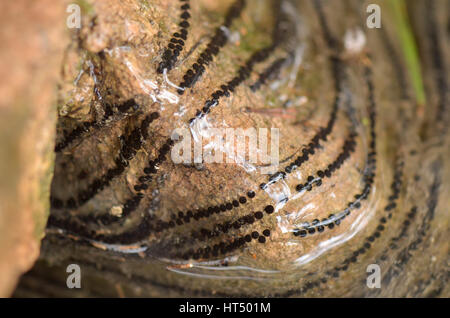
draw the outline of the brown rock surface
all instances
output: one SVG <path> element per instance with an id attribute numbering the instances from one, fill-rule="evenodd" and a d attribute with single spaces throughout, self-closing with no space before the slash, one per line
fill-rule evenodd
<path id="1" fill-rule="evenodd" d="M 53 172 L 55 127 L 56 119 L 56 84 L 59 77 L 63 50 L 67 43 L 65 36 L 65 7 L 63 1 L 41 0 L 36 1 L 18 0 L 16 1 L 2 1 L 0 5 L 0 73 L 0 269 L 0 296 L 6 296 L 11 293 L 20 275 L 31 267 L 39 254 L 40 242 L 44 234 L 44 229 L 49 211 L 49 196 L 50 184 Z"/>

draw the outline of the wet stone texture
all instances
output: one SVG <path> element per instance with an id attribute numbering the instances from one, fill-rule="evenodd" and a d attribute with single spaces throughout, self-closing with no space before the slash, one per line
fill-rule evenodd
<path id="1" fill-rule="evenodd" d="M 172 1 L 100 1 L 83 1 L 82 29 L 74 33 L 64 55 L 63 80 L 59 92 L 55 171 L 51 192 L 51 213 L 39 263 L 22 281 L 16 295 L 183 296 L 447 296 L 448 220 L 445 209 L 448 205 L 448 84 L 446 80 L 449 51 L 443 24 L 446 1 L 433 1 L 433 6 L 423 8 L 419 3 L 409 8 L 412 15 L 427 11 L 429 16 L 417 18 L 417 31 L 431 18 L 439 17 L 419 43 L 428 98 L 425 106 L 416 103 L 394 26 L 387 21 L 382 31 L 365 28 L 365 8 L 360 1 Z M 208 163 L 206 159 L 196 164 L 175 164 L 170 155 L 183 142 L 172 133 L 178 128 L 188 128 L 191 139 L 202 137 L 203 146 L 217 145 L 206 128 L 279 128 L 279 163 L 270 174 L 262 174 L 263 161 L 228 164 Z M 79 263 L 83 271 L 83 288 L 78 291 L 65 289 L 65 265 Z M 366 266 L 373 263 L 381 266 L 383 289 L 376 290 L 366 288 Z M 224 157 L 235 157 L 229 149 L 222 147 Z"/>
<path id="2" fill-rule="evenodd" d="M 53 171 L 56 116 L 56 87 L 64 48 L 68 43 L 64 27 L 64 5 L 48 0 L 28 2 L 19 0 L 11 2 L 5 1 L 0 4 L 0 39 L 2 43 L 0 53 L 0 211 L 0 296 L 4 297 L 10 295 L 14 289 L 20 275 L 31 268 L 39 255 L 40 241 L 44 235 L 44 230 L 49 210 L 50 185 Z"/>

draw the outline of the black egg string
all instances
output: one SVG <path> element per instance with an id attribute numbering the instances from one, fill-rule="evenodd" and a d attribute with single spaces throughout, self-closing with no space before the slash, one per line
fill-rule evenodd
<path id="1" fill-rule="evenodd" d="M 403 249 L 397 254 L 397 258 L 398 262 L 394 265 L 400 269 L 401 269 L 408 263 L 412 256 L 412 251 L 418 249 L 420 244 L 424 242 L 428 231 L 432 228 L 431 223 L 433 220 L 435 215 L 435 211 L 437 206 L 440 193 L 441 178 L 439 172 L 440 164 L 436 162 L 436 171 L 434 172 L 433 181 L 429 188 L 428 197 L 426 208 L 426 212 L 421 219 L 421 224 L 413 228 L 416 235 L 414 239 Z M 408 217 L 414 217 L 415 212 L 411 211 Z"/>
<path id="2" fill-rule="evenodd" d="M 237 0 L 231 5 L 226 14 L 224 21 L 223 26 L 217 28 L 214 35 L 207 45 L 206 49 L 202 52 L 190 69 L 183 75 L 183 81 L 179 85 L 180 89 L 178 91 L 179 94 L 183 94 L 185 88 L 192 88 L 205 71 L 207 66 L 219 52 L 222 47 L 224 47 L 228 40 L 227 36 L 223 28 L 229 28 L 234 20 L 239 17 L 246 4 L 246 0 Z"/>
<path id="3" fill-rule="evenodd" d="M 385 30 L 383 29 L 380 34 L 386 50 L 390 60 L 392 61 L 391 64 L 395 72 L 398 85 L 401 92 L 401 99 L 408 100 L 410 95 L 408 91 L 409 90 L 406 75 L 402 66 L 401 57 L 396 51 L 394 46 Z"/>
<path id="4" fill-rule="evenodd" d="M 316 282 L 309 282 L 302 288 L 302 292 L 304 292 L 308 289 L 318 286 L 321 283 L 326 283 L 327 279 L 323 277 L 320 281 Z M 203 250 L 197 250 L 197 252 L 194 256 L 198 259 L 203 253 L 205 254 L 211 252 L 211 254 L 215 254 L 212 250 L 206 248 Z M 222 248 L 221 252 L 225 253 L 226 252 L 224 248 L 226 243 L 223 243 L 213 247 L 216 255 L 218 255 L 219 250 Z M 383 231 L 384 227 L 377 227 L 377 232 L 372 236 L 376 238 L 380 236 L 379 231 Z M 337 272 L 327 271 L 327 275 L 336 277 L 339 275 L 335 273 Z M 258 232 L 253 232 L 250 236 L 254 239 L 260 236 Z M 346 270 L 347 265 L 342 266 L 344 267 L 334 269 L 338 271 L 341 270 Z M 233 245 L 236 246 L 240 244 L 239 240 L 228 247 L 231 248 Z M 359 254 L 365 252 L 360 250 L 356 252 L 356 258 Z M 366 242 L 361 249 L 368 248 Z M 399 188 L 393 184 L 392 188 L 395 190 Z M 414 214 L 411 212 L 409 215 L 413 216 Z M 189 257 L 189 255 L 185 255 L 185 257 Z M 381 219 L 381 222 L 386 222 Z M 370 241 L 370 237 L 367 239 Z M 210 256 L 208 254 L 204 256 Z M 392 196 L 395 197 L 395 194 Z M 269 230 L 264 230 L 267 231 Z"/>
<path id="5" fill-rule="evenodd" d="M 293 295 L 306 293 L 308 290 L 319 287 L 322 284 L 326 284 L 329 278 L 338 278 L 341 271 L 346 271 L 351 263 L 356 263 L 359 255 L 363 254 L 373 245 L 371 245 L 377 238 L 381 237 L 381 232 L 385 230 L 386 217 L 381 217 L 374 233 L 366 238 L 365 243 L 358 249 L 354 251 L 352 255 L 344 260 L 341 266 L 335 266 L 333 270 L 326 270 L 324 276 L 312 281 L 305 283 L 300 289 L 293 289 L 281 294 L 274 295 L 274 297 L 289 297 Z M 374 181 L 376 166 L 376 135 L 375 131 L 376 109 L 373 84 L 371 78 L 371 69 L 366 66 L 365 75 L 366 82 L 368 89 L 368 105 L 370 121 L 370 134 L 372 139 L 369 146 L 370 150 L 367 155 L 367 161 L 368 165 L 363 178 L 365 185 L 363 193 L 356 196 L 357 200 L 361 200 L 369 194 L 371 185 Z M 327 224 L 321 222 L 317 219 L 313 220 L 314 226 L 312 228 L 309 222 L 304 223 L 307 227 L 301 230 L 295 229 L 294 236 L 303 236 L 316 233 L 316 226 L 319 233 L 319 226 L 327 226 L 331 229 L 335 224 L 339 226 L 342 215 L 330 215 Z M 403 161 L 398 166 L 394 175 L 394 179 L 391 187 L 393 194 L 389 197 L 396 201 L 398 192 L 401 185 L 401 180 L 402 172 L 397 171 L 403 167 Z M 348 208 L 343 211 L 344 218 L 349 211 Z M 407 215 L 413 217 L 414 212 Z M 384 210 L 390 205 L 389 201 Z M 320 228 L 321 232 L 324 229 Z M 301 233 L 299 231 L 306 231 Z"/>
<path id="6" fill-rule="evenodd" d="M 201 208 L 194 210 L 180 211 L 176 214 L 172 214 L 171 218 L 175 225 L 183 225 L 184 223 L 188 223 L 193 219 L 197 221 L 203 218 L 207 218 L 215 214 L 219 214 L 225 212 L 230 211 L 248 202 L 248 199 L 252 199 L 256 196 L 255 191 L 249 190 L 245 196 L 241 196 L 236 199 L 232 200 L 228 202 L 213 206 L 210 206 L 206 208 Z M 167 229 L 170 221 L 168 222 L 161 221 L 158 226 Z"/>
<path id="7" fill-rule="evenodd" d="M 364 239 L 365 242 L 348 257 L 342 262 L 342 266 L 335 267 L 333 272 L 327 274 L 330 276 L 339 277 L 339 272 L 347 269 L 349 264 L 357 262 L 359 256 L 367 252 L 372 246 L 375 241 L 380 238 L 382 233 L 386 228 L 386 223 L 388 222 L 388 218 L 382 216 L 379 221 L 377 226 L 372 234 L 368 236 Z M 400 235 L 391 239 L 391 242 L 388 247 L 390 249 L 395 249 L 396 247 L 395 243 L 404 237 L 407 230 L 412 220 L 415 216 L 417 212 L 417 207 L 413 206 L 406 216 L 406 220 L 404 221 Z M 386 260 L 385 252 L 381 256 L 381 260 Z"/>
<path id="8" fill-rule="evenodd" d="M 203 218 L 207 218 L 215 214 L 219 214 L 223 212 L 230 211 L 248 202 L 246 197 L 242 196 L 237 199 L 231 201 L 225 204 L 215 206 L 211 206 L 207 208 L 201 208 L 196 210 L 180 211 L 176 214 L 172 214 L 169 221 L 158 220 L 152 219 L 151 226 L 147 229 L 152 232 L 159 233 L 168 229 L 185 224 L 190 223 L 193 219 L 197 221 Z M 108 225 L 114 222 L 123 221 L 125 216 L 129 216 L 132 212 L 136 210 L 139 205 L 141 200 L 144 196 L 143 192 L 138 192 L 133 197 L 128 199 L 124 205 L 121 216 L 115 216 L 108 213 L 100 216 L 95 216 L 91 215 L 87 216 L 82 216 L 79 218 L 86 222 L 99 221 L 104 225 Z M 146 183 L 152 180 L 151 174 L 156 173 L 156 167 L 152 167 L 152 163 L 160 164 L 159 160 L 153 160 L 145 170 L 149 174 L 145 174 L 139 178 L 140 183 L 138 186 L 139 191 L 146 190 L 148 187 Z M 250 200 L 255 197 L 255 192 L 252 191 L 248 191 L 247 196 Z M 171 140 L 165 143 L 171 147 L 173 143 Z M 167 146 L 164 146 L 160 149 L 167 149 Z M 159 158 L 161 158 L 161 154 L 165 152 L 160 152 Z M 146 223 L 150 220 L 145 220 L 144 223 Z"/>
<path id="9" fill-rule="evenodd" d="M 180 27 L 179 31 L 173 33 L 172 37 L 168 46 L 164 51 L 162 58 L 162 60 L 159 64 L 157 70 L 158 73 L 163 73 L 165 69 L 168 71 L 172 70 L 177 60 L 185 45 L 185 41 L 187 40 L 188 33 L 188 29 L 190 25 L 188 21 L 191 16 L 189 12 L 190 7 L 189 0 L 179 0 L 183 3 L 181 6 L 181 10 L 179 26 Z"/>
<path id="10" fill-rule="evenodd" d="M 340 100 L 339 94 L 342 85 L 341 80 L 342 73 L 341 75 L 340 59 L 333 57 L 330 58 L 332 64 L 336 94 L 330 117 L 325 127 L 321 127 L 311 140 L 306 147 L 302 149 L 302 155 L 299 156 L 286 167 L 284 171 L 278 171 L 269 178 L 269 182 L 260 184 L 260 189 L 265 190 L 267 187 L 281 179 L 285 179 L 286 175 L 298 169 L 312 157 L 320 147 L 320 140 L 326 141 L 333 129 L 337 116 L 338 108 Z"/>
<path id="11" fill-rule="evenodd" d="M 292 290 L 287 293 L 283 294 L 283 298 L 300 292 L 304 293 L 310 289 L 317 287 L 328 282 L 328 278 L 338 278 L 341 272 L 346 271 L 352 263 L 356 263 L 361 255 L 365 254 L 381 236 L 386 227 L 386 224 L 390 219 L 383 216 L 380 219 L 373 233 L 365 238 L 363 243 L 342 261 L 340 265 L 336 266 L 331 270 L 326 270 L 323 277 L 319 278 L 314 281 L 305 283 L 301 290 Z M 415 217 L 418 208 L 414 205 L 407 215 L 407 220 L 404 220 L 403 227 L 409 226 L 409 222 Z M 402 175 L 401 169 L 403 165 L 402 162 L 396 169 L 395 175 L 400 176 Z M 401 183 L 402 178 L 398 179 L 394 179 L 391 188 L 393 192 L 391 196 L 395 194 L 394 184 L 398 183 L 399 179 Z M 398 238 L 394 238 L 390 241 L 393 242 L 405 237 L 402 230 Z M 387 259 L 386 253 L 383 253 L 380 258 L 382 261 Z M 394 248 L 396 247 L 390 244 L 389 248 Z M 389 202 L 385 207 L 385 211 L 389 204 Z"/>
<path id="12" fill-rule="evenodd" d="M 266 84 L 268 80 L 270 80 L 274 78 L 280 71 L 282 67 L 287 61 L 290 57 L 283 57 L 276 60 L 268 67 L 260 73 L 258 78 L 254 83 L 250 85 L 250 89 L 254 92 L 255 92 L 261 88 L 261 86 Z"/>
<path id="13" fill-rule="evenodd" d="M 124 220 L 124 217 L 127 217 L 138 208 L 145 194 L 144 191 L 148 189 L 148 185 L 153 179 L 153 175 L 157 173 L 160 165 L 166 161 L 168 152 L 169 153 L 174 142 L 170 137 L 166 140 L 159 149 L 158 156 L 154 159 L 150 159 L 147 164 L 143 169 L 143 174 L 138 178 L 138 182 L 133 187 L 135 194 L 126 200 L 123 206 L 121 215 L 117 216 L 109 214 L 104 214 L 100 216 L 94 216 L 90 215 L 86 216 L 79 216 L 80 220 L 87 222 L 98 220 L 104 225 L 108 225 L 115 222 Z"/>
<path id="14" fill-rule="evenodd" d="M 347 270 L 350 263 L 356 263 L 359 256 L 365 253 L 371 247 L 373 242 L 381 236 L 381 232 L 385 230 L 385 224 L 388 220 L 383 216 L 379 221 L 379 222 L 373 234 L 369 236 L 365 239 L 366 242 L 361 245 L 359 249 L 355 250 L 350 257 L 346 258 L 343 262 L 341 266 L 336 266 L 333 270 L 325 271 L 327 276 L 335 278 L 339 277 L 341 271 Z M 394 176 L 394 180 L 391 187 L 393 194 L 389 197 L 389 201 L 396 200 L 400 185 L 399 182 L 401 183 L 401 174 L 402 176 L 401 168 L 403 167 L 403 163 L 401 162 L 398 167 Z M 302 288 L 302 292 L 306 292 L 307 290 L 327 282 L 327 278 L 325 277 L 312 283 L 307 284 Z M 414 218 L 416 211 L 416 207 L 413 207 L 407 216 L 410 219 Z M 393 208 L 389 208 L 391 203 L 388 203 L 385 208 L 386 211 L 389 211 Z M 410 221 L 406 220 L 405 219 L 404 226 L 408 226 Z"/>
<path id="15" fill-rule="evenodd" d="M 387 206 L 385 207 L 385 211 L 388 212 L 388 217 L 390 218 L 392 217 L 392 213 L 391 211 L 396 208 L 396 201 L 398 198 L 400 193 L 402 182 L 403 170 L 404 162 L 402 161 L 400 162 L 399 162 L 394 174 L 393 181 L 391 185 L 392 194 L 389 197 Z"/>
<path id="16" fill-rule="evenodd" d="M 226 85 L 222 85 L 221 89 L 212 94 L 211 99 L 206 102 L 205 106 L 202 110 L 198 110 L 195 118 L 190 119 L 191 124 L 195 119 L 203 116 L 209 112 L 210 108 L 218 105 L 219 98 L 223 96 L 229 96 L 228 89 L 230 85 L 234 88 L 234 84 L 239 85 L 249 74 L 248 68 L 254 66 L 252 65 L 267 58 L 269 53 L 281 42 L 284 40 L 283 36 L 280 37 L 279 32 L 282 19 L 278 18 L 277 26 L 275 27 L 273 44 L 272 45 L 254 53 L 245 66 L 239 70 L 239 76 L 237 76 Z M 320 129 L 306 148 L 302 150 L 303 155 L 298 157 L 292 164 L 285 168 L 285 172 L 280 171 L 270 176 L 268 184 L 264 183 L 260 185 L 260 189 L 266 189 L 268 185 L 270 185 L 285 177 L 287 172 L 289 173 L 300 167 L 304 162 L 308 161 L 309 155 L 313 155 L 320 146 L 320 139 L 326 141 L 327 137 L 331 132 L 336 119 L 339 101 L 338 93 L 336 97 L 331 115 L 326 127 Z M 333 67 L 336 91 L 340 91 L 341 86 L 340 81 L 340 75 L 339 59 L 332 57 L 331 60 Z M 283 63 L 279 62 L 268 68 L 267 72 L 264 72 L 263 76 L 268 77 L 271 71 L 276 67 L 280 67 Z M 200 218 L 203 215 L 211 215 L 212 211 L 198 214 Z M 221 206 L 222 210 L 225 210 L 226 206 Z M 284 58 L 282 62 L 286 62 Z"/>
<path id="17" fill-rule="evenodd" d="M 342 152 L 338 156 L 333 162 L 329 164 L 327 168 L 323 170 L 319 170 L 316 172 L 316 176 L 312 175 L 308 176 L 306 184 L 299 184 L 295 187 L 297 192 L 307 191 L 311 191 L 314 185 L 321 186 L 323 178 L 331 178 L 332 174 L 339 169 L 355 150 L 356 143 L 355 139 L 357 135 L 355 132 L 351 132 L 347 138 L 344 143 Z"/>
<path id="18" fill-rule="evenodd" d="M 417 208 L 415 205 L 409 212 L 407 215 L 407 218 L 403 221 L 401 230 L 399 232 L 398 236 L 392 238 L 390 242 L 389 247 L 391 249 L 397 249 L 398 247 L 397 243 L 403 238 L 406 237 L 407 232 L 410 226 L 412 221 L 415 217 L 417 213 Z"/>
<path id="19" fill-rule="evenodd" d="M 95 231 L 90 229 L 83 223 L 81 223 L 79 218 L 69 219 L 60 218 L 51 213 L 48 220 L 47 227 L 50 228 L 63 229 L 66 234 L 70 234 L 78 240 L 92 240 L 108 244 L 124 244 L 122 245 L 134 244 L 148 238 L 151 232 L 149 229 L 150 225 L 148 216 L 144 216 L 142 222 L 136 227 L 121 233 L 109 234 L 99 234 Z"/>
<path id="20" fill-rule="evenodd" d="M 198 109 L 195 116 L 188 121 L 192 125 L 195 120 L 202 118 L 210 112 L 212 108 L 217 107 L 222 96 L 229 97 L 232 92 L 242 83 L 249 78 L 255 65 L 266 60 L 270 55 L 280 44 L 286 40 L 286 33 L 282 31 L 284 19 L 280 9 L 278 8 L 276 22 L 272 37 L 272 44 L 254 52 L 245 63 L 245 64 L 238 69 L 237 74 L 230 80 L 223 85 L 211 95 L 210 99 L 206 101 L 202 109 Z M 281 5 L 281 1 L 280 3 L 277 5 Z"/>
<path id="21" fill-rule="evenodd" d="M 230 211 L 234 208 L 236 208 L 243 204 L 247 203 L 247 199 L 243 195 L 238 199 L 219 206 L 212 206 L 205 209 L 199 209 L 195 211 L 190 210 L 186 212 L 179 211 L 177 215 L 173 214 L 170 221 L 157 220 L 155 230 L 157 232 L 161 232 L 177 226 L 180 226 L 184 224 L 190 223 L 193 218 L 196 222 L 202 218 L 207 218 L 215 214 L 219 214 L 226 211 Z M 254 198 L 254 192 L 249 190 L 248 194 L 249 198 Z"/>
<path id="22" fill-rule="evenodd" d="M 379 220 L 374 232 L 363 240 L 364 242 L 360 247 L 352 252 L 351 256 L 347 257 L 342 263 L 341 266 L 336 266 L 333 271 L 328 271 L 328 275 L 334 277 L 339 277 L 339 272 L 347 270 L 348 266 L 352 263 L 356 263 L 358 259 L 358 256 L 362 255 L 369 250 L 375 241 L 380 238 L 382 233 L 385 229 L 388 221 L 391 218 L 389 217 L 382 216 Z M 395 169 L 393 181 L 391 185 L 391 190 L 392 192 L 388 199 L 386 206 L 384 207 L 384 211 L 389 212 L 389 215 L 391 215 L 391 204 L 398 199 L 398 195 L 399 189 L 402 183 L 402 174 L 403 162 L 400 162 Z M 408 218 L 411 219 L 415 216 L 417 208 L 413 207 L 407 215 Z M 405 221 L 404 225 L 409 223 L 409 221 Z"/>
<path id="23" fill-rule="evenodd" d="M 299 293 L 300 292 L 301 293 L 305 292 L 310 289 L 318 286 L 322 283 L 326 283 L 328 278 L 324 277 L 314 282 L 309 282 L 304 285 L 300 290 L 295 290 L 287 291 L 289 292 L 283 294 L 284 297 Z M 340 276 L 334 272 L 330 271 L 328 271 L 327 270 L 326 275 L 336 277 Z M 342 269 L 337 268 L 337 271 L 341 270 L 345 270 L 347 269 L 346 267 Z"/>
<path id="24" fill-rule="evenodd" d="M 404 164 L 401 160 L 396 166 L 394 171 L 393 180 L 391 184 L 391 194 L 388 198 L 388 202 L 384 208 L 384 211 L 388 213 L 386 218 L 384 215 L 380 219 L 376 231 L 370 236 L 366 238 L 369 244 L 373 242 L 382 235 L 380 232 L 384 230 L 385 225 L 392 216 L 392 211 L 396 206 L 396 201 L 399 197 L 399 194 L 402 183 L 403 169 Z M 352 258 L 352 262 L 357 260 Z"/>
<path id="25" fill-rule="evenodd" d="M 72 197 L 65 201 L 54 197 L 51 200 L 52 208 L 60 209 L 63 208 L 74 209 L 84 204 L 109 185 L 112 180 L 123 173 L 128 165 L 130 160 L 133 159 L 137 152 L 142 146 L 145 140 L 148 136 L 147 130 L 150 123 L 159 117 L 158 112 L 153 112 L 145 117 L 140 126 L 136 127 L 128 136 L 120 136 L 121 144 L 121 148 L 119 154 L 114 161 L 116 165 L 114 168 L 110 168 L 103 176 L 97 178 L 89 184 L 86 190 L 82 190 L 74 197 Z"/>
<path id="26" fill-rule="evenodd" d="M 314 155 L 316 150 L 320 149 L 320 140 L 326 141 L 329 135 L 332 131 L 337 117 L 338 108 L 340 100 L 340 94 L 342 86 L 342 67 L 340 57 L 331 55 L 330 57 L 330 61 L 334 83 L 335 97 L 330 117 L 325 127 L 321 127 L 319 130 L 308 144 L 302 151 L 302 155 L 297 157 L 291 164 L 286 167 L 284 172 L 278 172 L 270 178 L 268 184 L 264 183 L 260 184 L 260 188 L 264 190 L 269 185 L 277 181 L 280 177 L 285 178 L 286 174 L 290 173 L 301 167 L 301 165 L 310 159 L 310 155 Z M 328 46 L 330 49 L 334 49 L 336 45 L 336 41 L 329 30 L 326 20 L 322 11 L 321 4 L 319 3 L 315 3 L 315 8 L 318 13 L 322 30 Z"/>
<path id="27" fill-rule="evenodd" d="M 256 211 L 258 212 L 253 212 L 241 217 L 234 221 L 226 221 L 222 223 L 215 224 L 212 230 L 204 228 L 199 229 L 201 230 L 191 232 L 191 239 L 197 240 L 203 242 L 221 236 L 222 234 L 226 234 L 231 230 L 237 230 L 246 225 L 251 225 L 260 220 L 264 217 L 264 213 L 261 211 Z M 175 247 L 179 248 L 183 245 L 190 244 L 190 238 L 181 238 Z M 262 210 L 268 215 L 272 214 L 275 210 L 272 205 L 268 205 Z M 264 236 L 268 237 L 270 234 L 270 229 L 263 230 L 263 236 L 260 237 L 260 243 L 266 242 Z M 258 239 L 257 235 L 254 239 Z M 264 242 L 262 241 L 264 238 Z"/>
<path id="28" fill-rule="evenodd" d="M 417 229 L 417 238 L 413 241 L 409 245 L 406 250 L 408 251 L 417 249 L 418 245 L 422 242 L 426 234 L 426 232 L 429 227 L 429 222 L 432 218 L 432 214 L 435 207 L 432 199 L 430 199 L 429 210 L 428 214 L 423 218 L 422 226 Z M 417 206 L 413 206 L 407 215 L 403 222 L 402 227 L 399 234 L 391 239 L 387 249 L 393 250 L 397 249 L 399 241 L 406 237 L 406 233 L 417 213 Z M 436 187 L 436 183 L 433 183 L 430 190 L 430 196 L 437 195 Z M 383 261 L 387 260 L 386 252 L 384 252 L 379 258 Z M 402 257 L 398 264 L 404 264 L 409 260 Z M 403 256 L 411 254 L 409 253 L 403 253 L 402 252 Z"/>
<path id="29" fill-rule="evenodd" d="M 193 238 L 200 241 L 204 241 L 207 239 L 211 239 L 219 236 L 222 234 L 226 234 L 233 229 L 237 230 L 246 225 L 250 225 L 260 220 L 264 217 L 264 213 L 261 210 L 256 212 L 252 212 L 240 217 L 234 221 L 227 221 L 220 223 L 214 225 L 212 230 L 203 228 L 197 231 L 192 231 L 191 236 Z M 267 205 L 263 210 L 266 214 L 271 215 L 274 211 L 274 207 L 271 205 Z"/>
<path id="30" fill-rule="evenodd" d="M 340 271 L 345 271 L 351 263 L 356 263 L 359 255 L 362 255 L 371 248 L 374 242 L 381 237 L 382 232 L 385 230 L 388 219 L 383 216 L 379 220 L 374 232 L 363 240 L 364 242 L 358 249 L 354 250 L 352 254 L 343 261 L 341 266 L 335 267 L 333 272 L 328 274 L 334 277 L 338 277 Z M 416 207 L 413 207 L 408 214 L 408 218 L 413 218 L 415 214 Z M 386 210 L 387 205 L 384 209 Z"/>
<path id="31" fill-rule="evenodd" d="M 319 19 L 319 23 L 322 31 L 323 36 L 326 42 L 329 49 L 334 49 L 338 46 L 338 42 L 335 38 L 330 31 L 325 14 L 323 10 L 321 0 L 314 0 L 313 2 L 314 8 L 316 12 Z"/>
<path id="32" fill-rule="evenodd" d="M 367 199 L 374 181 L 376 168 L 376 134 L 375 130 L 376 114 L 376 108 L 373 84 L 371 78 L 371 70 L 366 66 L 365 71 L 366 82 L 368 90 L 368 108 L 370 124 L 370 139 L 369 150 L 367 156 L 367 167 L 363 177 L 364 184 L 364 188 L 362 192 L 355 195 L 355 200 L 348 203 L 347 207 L 338 213 L 329 215 L 328 217 L 321 220 L 315 219 L 311 222 L 305 222 L 300 230 L 297 228 L 293 230 L 294 236 L 306 237 L 308 234 L 310 235 L 323 232 L 327 226 L 331 230 L 335 225 L 339 226 L 343 219 L 350 215 L 352 210 L 359 209 L 362 201 Z"/>
<path id="33" fill-rule="evenodd" d="M 54 152 L 59 152 L 63 150 L 72 143 L 78 139 L 92 130 L 97 130 L 105 126 L 105 124 L 114 114 L 111 109 L 114 107 L 118 109 L 122 113 L 127 113 L 130 109 L 134 111 L 140 108 L 134 99 L 130 99 L 119 105 L 112 106 L 108 104 L 105 105 L 105 114 L 101 120 L 102 121 L 95 121 L 97 120 L 83 122 L 71 131 L 69 132 L 64 132 L 62 140 L 55 145 Z"/>
<path id="34" fill-rule="evenodd" d="M 385 230 L 385 226 L 392 214 L 391 210 L 396 207 L 391 204 L 398 199 L 398 195 L 401 187 L 403 171 L 402 171 L 404 164 L 401 160 L 395 169 L 393 181 L 391 187 L 392 194 L 388 197 L 388 202 L 384 209 L 388 213 L 388 217 L 381 217 L 375 230 L 372 234 L 365 238 L 364 243 L 342 262 L 341 266 L 337 266 L 332 270 L 327 270 L 324 274 L 330 278 L 337 278 L 340 276 L 340 272 L 346 271 L 351 263 L 356 263 L 359 256 L 363 254 L 368 250 L 369 250 L 374 242 L 381 237 L 381 233 Z M 313 282 L 309 282 L 303 286 L 300 290 L 292 290 L 282 296 L 284 297 L 295 294 L 299 292 L 303 293 L 322 284 L 327 283 L 328 279 L 327 277 L 323 277 Z M 415 217 L 418 208 L 414 206 L 407 215 L 407 220 L 404 221 L 402 230 L 400 234 L 397 238 L 392 238 L 391 243 L 405 236 L 404 232 L 410 224 L 411 220 Z M 369 84 L 369 97 L 374 102 L 373 93 L 373 86 Z M 367 75 L 371 75 L 370 70 L 366 73 L 367 82 L 371 83 L 371 78 Z M 381 256 L 381 260 L 386 260 L 386 255 L 385 253 Z M 389 248 L 395 248 L 395 245 L 391 244 Z M 420 242 L 421 237 L 413 243 Z M 374 103 L 370 102 L 370 104 L 374 106 Z M 373 159 L 372 162 L 376 162 Z"/>
<path id="35" fill-rule="evenodd" d="M 266 243 L 267 237 L 270 237 L 271 234 L 269 229 L 265 229 L 261 235 L 258 231 L 253 231 L 245 235 L 239 236 L 232 239 L 204 247 L 201 247 L 197 249 L 189 249 L 187 252 L 178 254 L 175 256 L 187 260 L 192 259 L 196 260 L 201 259 L 207 259 L 211 257 L 217 257 L 220 255 L 226 255 L 244 246 L 249 243 L 253 240 L 257 240 L 257 242 L 262 244 Z"/>

